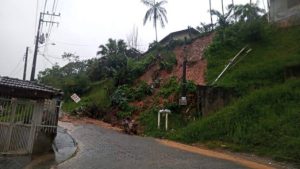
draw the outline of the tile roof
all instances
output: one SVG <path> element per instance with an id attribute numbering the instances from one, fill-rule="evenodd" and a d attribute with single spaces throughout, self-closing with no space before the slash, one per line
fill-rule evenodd
<path id="1" fill-rule="evenodd" d="M 37 92 L 42 92 L 52 94 L 56 94 L 61 93 L 61 90 L 48 86 L 41 84 L 37 82 L 30 81 L 26 81 L 14 78 L 0 76 L 0 87 L 10 88 L 12 89 L 16 89 L 27 90 Z"/>

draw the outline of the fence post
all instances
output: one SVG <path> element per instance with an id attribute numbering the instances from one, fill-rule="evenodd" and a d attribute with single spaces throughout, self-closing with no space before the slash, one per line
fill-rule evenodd
<path id="1" fill-rule="evenodd" d="M 4 152 L 8 152 L 10 147 L 11 139 L 14 126 L 15 121 L 14 123 L 15 117 L 17 104 L 16 99 L 12 98 L 14 99 L 11 99 L 12 110 L 9 123 L 9 127 L 7 136 L 7 140 L 4 148 Z"/>
<path id="2" fill-rule="evenodd" d="M 37 123 L 38 124 L 40 120 L 41 122 L 41 117 L 39 116 L 42 116 L 43 112 L 42 113 L 43 109 L 43 102 L 39 101 L 36 101 L 34 105 L 34 109 L 32 118 L 32 122 L 31 127 L 30 134 L 27 147 L 27 151 L 30 153 L 32 153 L 35 139 L 37 127 Z"/>

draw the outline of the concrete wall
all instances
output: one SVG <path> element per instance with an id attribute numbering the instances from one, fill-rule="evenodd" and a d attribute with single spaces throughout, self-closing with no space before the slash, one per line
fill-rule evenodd
<path id="1" fill-rule="evenodd" d="M 270 17 L 271 21 L 278 23 L 282 26 L 299 25 L 300 25 L 300 0 L 270 0 Z"/>
<path id="2" fill-rule="evenodd" d="M 233 89 L 217 87 L 205 86 L 198 86 L 198 98 L 197 100 L 201 114 L 204 116 L 206 116 L 217 111 L 225 106 L 235 97 L 235 93 Z"/>

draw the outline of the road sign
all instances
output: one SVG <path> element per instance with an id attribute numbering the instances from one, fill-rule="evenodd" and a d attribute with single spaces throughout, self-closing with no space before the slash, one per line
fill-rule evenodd
<path id="1" fill-rule="evenodd" d="M 80 98 L 75 92 L 72 96 L 71 94 L 71 99 L 76 103 L 80 102 L 81 99 Z"/>

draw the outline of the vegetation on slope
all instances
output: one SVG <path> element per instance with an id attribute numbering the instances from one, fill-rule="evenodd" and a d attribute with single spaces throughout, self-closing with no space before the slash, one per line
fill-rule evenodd
<path id="1" fill-rule="evenodd" d="M 230 68 L 218 82 L 216 85 L 226 87 L 234 87 L 240 96 L 235 102 L 216 113 L 206 118 L 201 119 L 188 125 L 188 126 L 169 136 L 170 138 L 189 143 L 200 142 L 219 142 L 234 150 L 254 152 L 258 154 L 267 155 L 279 160 L 289 161 L 300 164 L 299 156 L 300 142 L 300 133 L 298 129 L 300 126 L 300 82 L 299 78 L 288 80 L 284 75 L 285 67 L 300 64 L 300 27 L 295 27 L 280 29 L 268 24 L 262 17 L 251 21 L 240 22 L 218 29 L 213 43 L 206 51 L 206 58 L 208 62 L 208 68 L 206 76 L 208 82 L 212 82 L 224 68 L 231 58 L 233 58 L 243 46 L 247 45 L 254 50 L 248 55 L 240 59 L 237 64 Z"/>
<path id="2" fill-rule="evenodd" d="M 202 141 L 221 141 L 227 143 L 234 144 L 233 148 L 237 150 L 252 151 L 279 159 L 291 161 L 299 163 L 300 150 L 300 131 L 298 130 L 300 126 L 300 79 L 294 79 L 282 84 L 276 85 L 270 88 L 268 87 L 259 89 L 240 99 L 230 106 L 207 118 L 200 120 L 189 125 L 171 138 L 190 143 Z"/>

